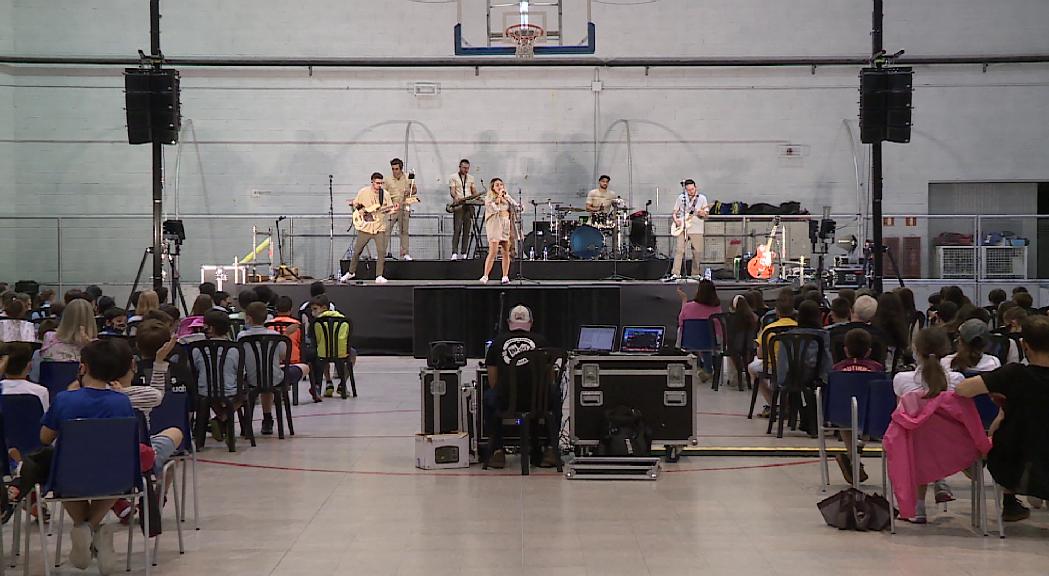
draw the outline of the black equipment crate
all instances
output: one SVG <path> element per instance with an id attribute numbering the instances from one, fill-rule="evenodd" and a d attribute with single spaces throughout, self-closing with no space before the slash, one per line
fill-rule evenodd
<path id="1" fill-rule="evenodd" d="M 445 434 L 455 432 L 467 432 L 466 423 L 466 413 L 462 400 L 461 370 L 444 370 L 422 369 L 420 373 L 421 393 L 421 432 L 425 434 Z M 435 385 L 435 373 L 437 376 Z"/>
<path id="2" fill-rule="evenodd" d="M 650 430 L 653 445 L 676 446 L 696 445 L 697 441 L 698 416 L 696 402 L 699 380 L 698 363 L 694 355 L 575 355 L 570 358 L 568 366 L 570 377 L 570 433 L 573 444 L 577 446 L 597 446 L 605 434 L 605 411 L 620 406 L 634 408 L 640 411 L 646 425 Z"/>

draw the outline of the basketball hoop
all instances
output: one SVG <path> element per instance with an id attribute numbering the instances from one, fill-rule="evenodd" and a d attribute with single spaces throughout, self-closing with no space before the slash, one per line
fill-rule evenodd
<path id="1" fill-rule="evenodd" d="M 516 57 L 524 59 L 530 59 L 534 57 L 534 44 L 539 41 L 545 38 L 545 32 L 542 26 L 526 23 L 511 25 L 505 29 L 504 36 L 514 42 L 516 46 Z"/>

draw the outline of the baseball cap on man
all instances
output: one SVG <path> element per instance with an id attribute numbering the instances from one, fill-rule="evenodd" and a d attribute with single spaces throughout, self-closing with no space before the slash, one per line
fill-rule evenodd
<path id="1" fill-rule="evenodd" d="M 987 324 L 981 320 L 976 318 L 972 318 L 962 323 L 959 327 L 959 338 L 968 344 L 971 344 L 977 340 L 987 343 L 990 334 L 990 331 Z"/>
<path id="2" fill-rule="evenodd" d="M 508 319 L 508 325 L 511 330 L 525 330 L 529 329 L 533 321 L 530 309 L 522 305 L 518 305 L 511 310 Z"/>

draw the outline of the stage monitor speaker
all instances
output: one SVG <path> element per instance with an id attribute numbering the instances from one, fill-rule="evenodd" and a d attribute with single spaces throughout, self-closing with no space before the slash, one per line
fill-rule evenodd
<path id="1" fill-rule="evenodd" d="M 154 70 L 150 69 L 129 68 L 125 70 L 126 115 L 129 144 L 142 144 L 156 141 L 166 144 L 176 144 L 181 125 L 180 110 L 180 84 L 178 71 L 171 69 Z"/>
<path id="2" fill-rule="evenodd" d="M 871 143 L 885 141 L 904 143 L 909 142 L 912 120 L 913 70 L 908 67 L 894 68 L 866 68 L 861 71 L 860 102 L 860 127 L 861 143 Z"/>

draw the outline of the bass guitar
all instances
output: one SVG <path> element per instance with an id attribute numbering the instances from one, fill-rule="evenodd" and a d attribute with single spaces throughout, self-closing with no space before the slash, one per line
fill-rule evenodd
<path id="1" fill-rule="evenodd" d="M 747 266 L 747 270 L 751 277 L 757 279 L 767 280 L 771 278 L 773 274 L 773 262 L 776 257 L 776 255 L 772 248 L 773 241 L 780 228 L 780 219 L 778 216 L 774 219 L 772 229 L 770 232 L 766 243 L 758 246 L 756 254 L 749 262 Z"/>
<path id="2" fill-rule="evenodd" d="M 360 232 L 364 230 L 367 225 L 375 222 L 377 212 L 389 214 L 398 210 L 399 206 L 395 204 L 384 207 L 378 204 L 359 208 L 353 212 L 352 218 L 352 222 L 355 229 Z"/>

